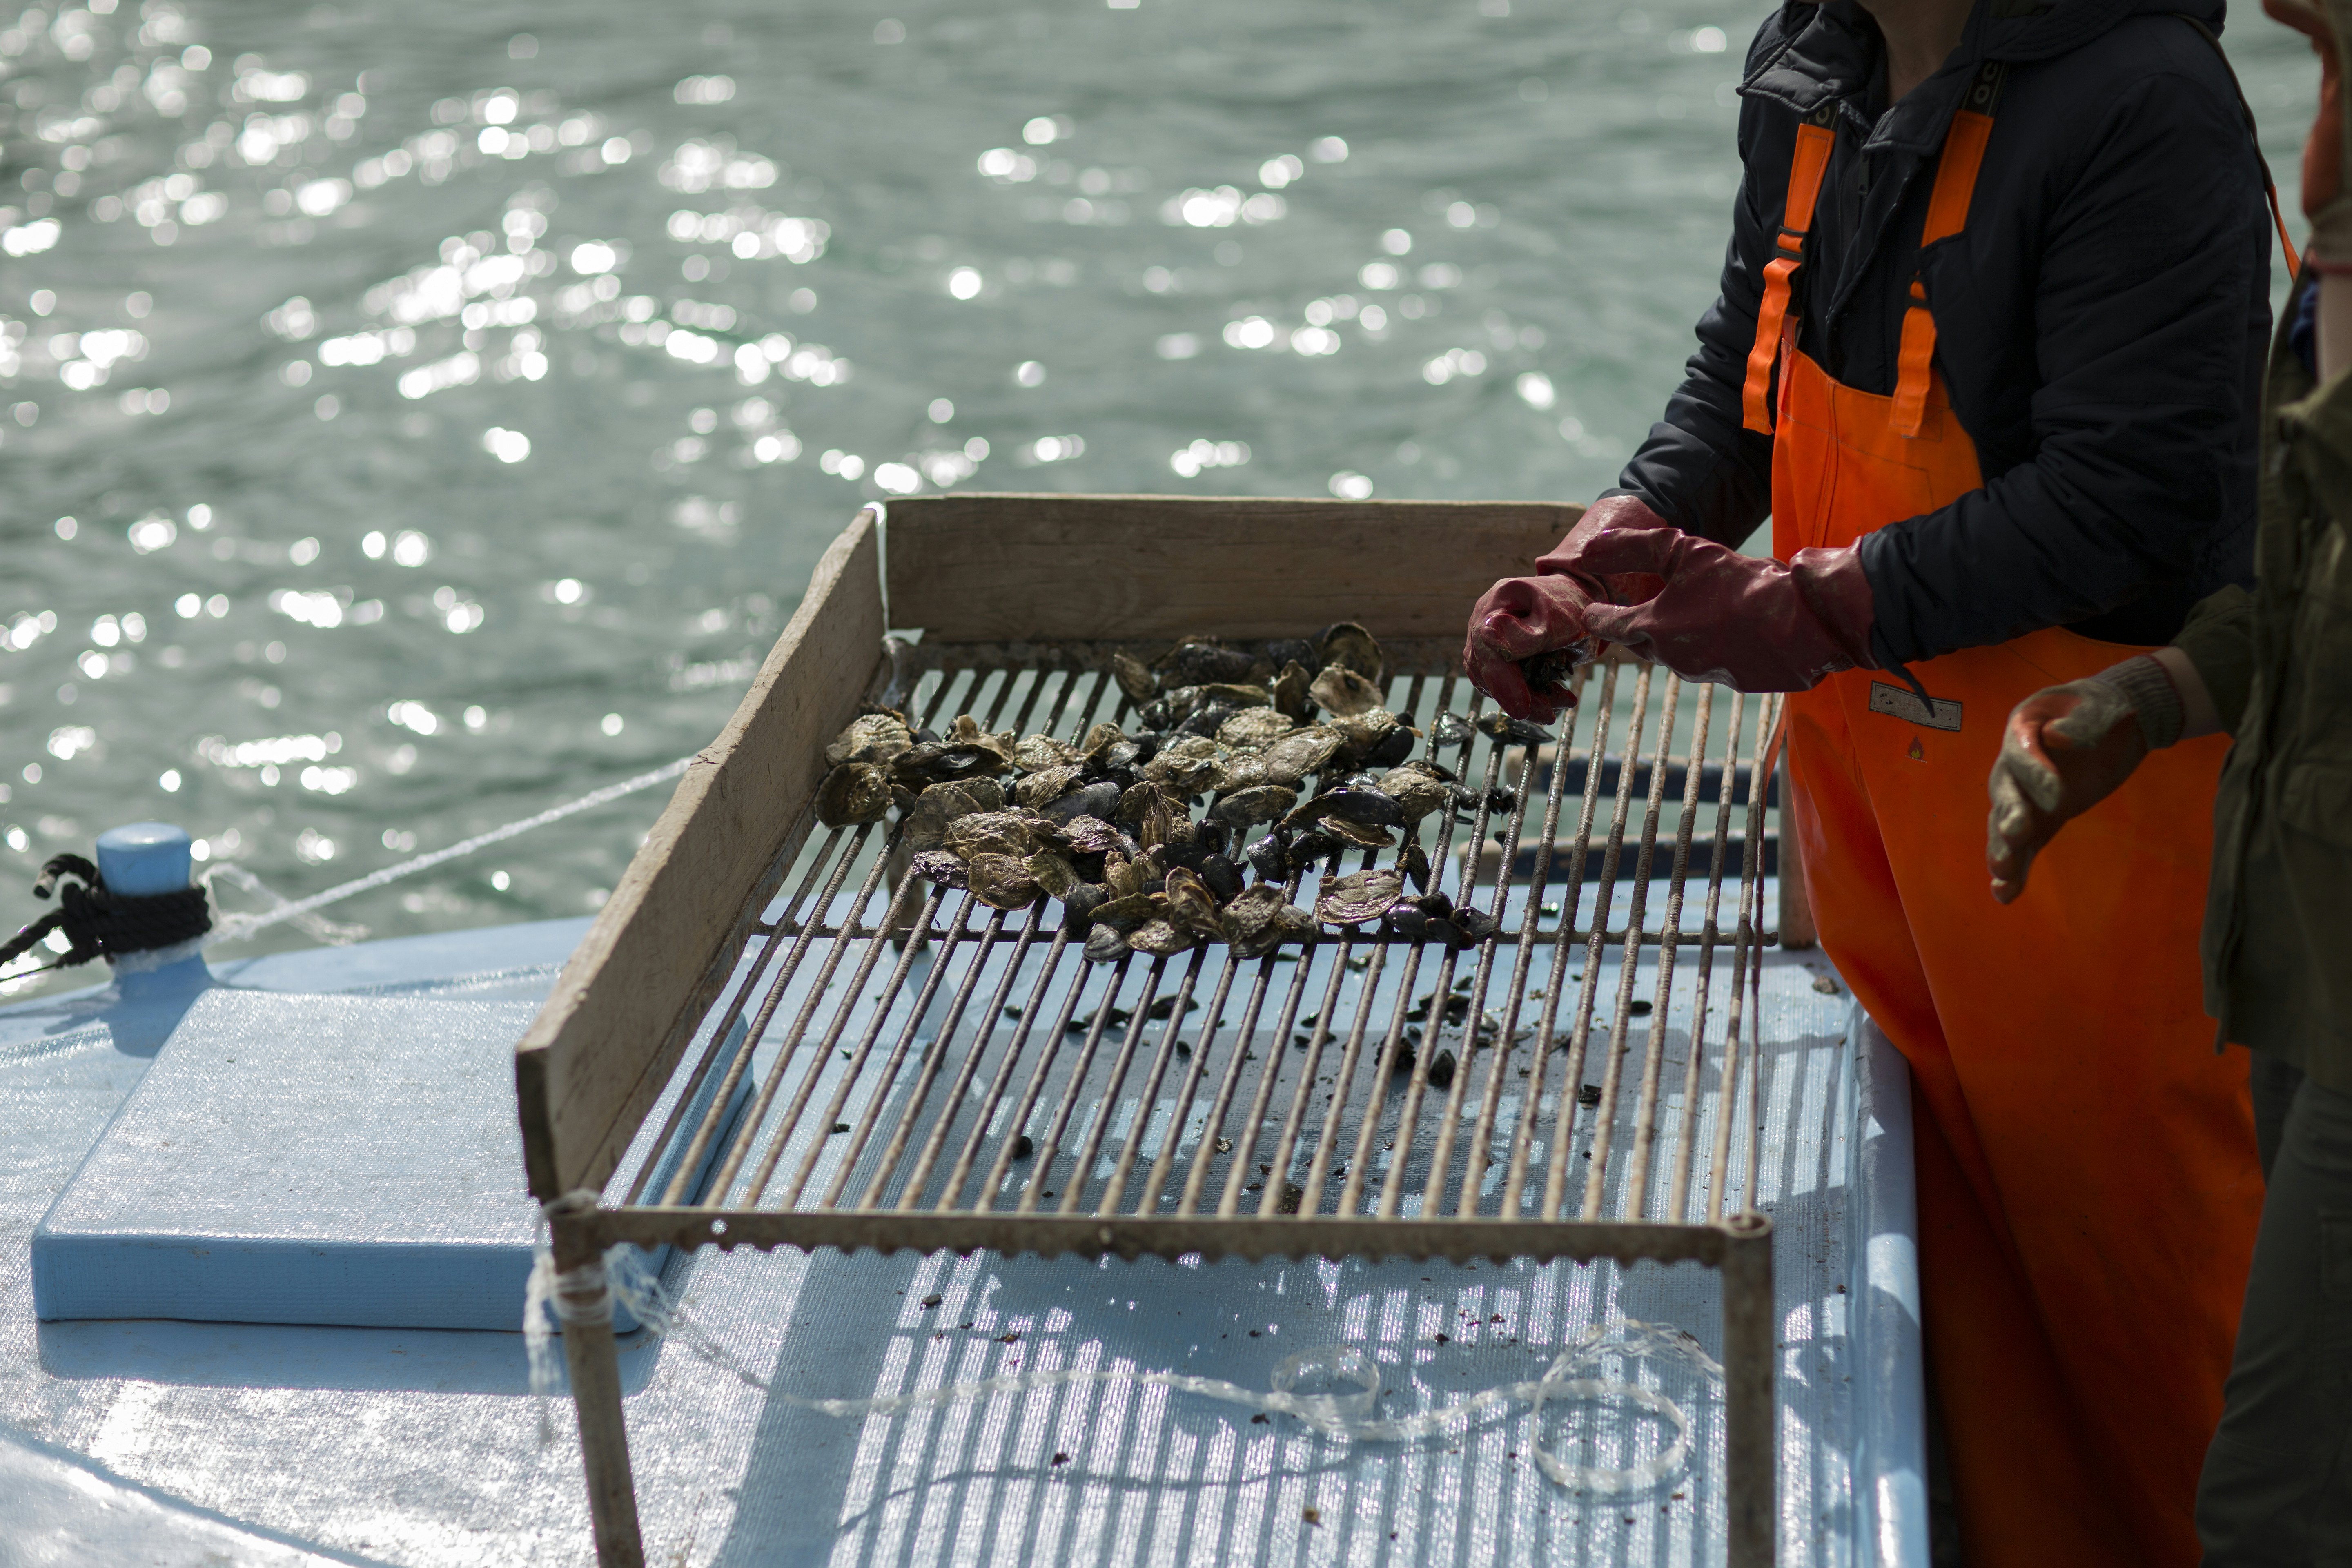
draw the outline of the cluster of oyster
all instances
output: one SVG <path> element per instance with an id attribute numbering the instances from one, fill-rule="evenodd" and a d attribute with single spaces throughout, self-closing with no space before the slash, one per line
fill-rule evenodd
<path id="1" fill-rule="evenodd" d="M 992 733 L 965 713 L 943 735 L 913 729 L 904 714 L 879 708 L 864 712 L 830 745 L 815 812 L 827 827 L 875 823 L 899 812 L 898 844 L 917 875 L 1006 911 L 1056 899 L 1096 963 L 1133 952 L 1164 956 L 1220 941 L 1249 959 L 1315 935 L 1319 921 L 1349 928 L 1379 923 L 1406 939 L 1470 946 L 1493 937 L 1499 922 L 1436 891 L 1414 829 L 1432 812 L 1512 806 L 1507 788 L 1484 795 L 1432 758 L 1413 756 L 1421 733 L 1382 704 L 1383 653 L 1363 626 L 1341 622 L 1315 637 L 1240 647 L 1200 637 L 1181 641 L 1152 663 L 1115 652 L 1111 673 L 1137 710 L 1139 731 L 1098 722 L 1075 745 L 1042 734 Z M 1350 847 L 1374 852 L 1398 847 L 1397 863 L 1325 879 L 1311 914 L 1288 901 L 1300 874 Z M 1475 729 L 1522 744 L 1549 739 L 1542 729 L 1492 713 Z M 1441 713 L 1433 739 L 1437 748 L 1466 746 L 1475 730 L 1467 721 Z"/>

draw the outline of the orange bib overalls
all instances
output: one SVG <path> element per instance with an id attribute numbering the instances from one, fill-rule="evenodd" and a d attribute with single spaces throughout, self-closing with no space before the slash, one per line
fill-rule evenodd
<path id="1" fill-rule="evenodd" d="M 2118 793 L 2069 826 L 2037 860 L 2028 894 L 2006 909 L 1991 900 L 1985 861 L 1988 779 L 2011 708 L 2035 689 L 2091 675 L 2137 650 L 2053 628 L 1915 665 L 1933 709 L 1891 675 L 1852 669 L 1789 699 L 1788 743 L 1806 882 L 1825 951 L 1913 1068 L 1924 1324 L 1930 1375 L 1947 1430 L 1965 1549 L 1972 1568 L 2186 1568 L 2199 1558 L 2191 1511 L 2200 1464 L 2218 1417 L 2262 1196 L 2243 1061 L 2216 1055 L 2201 1003 L 2198 942 L 2210 862 L 2211 805 L 2226 739 L 2210 737 L 2153 754 Z M 1892 397 L 1841 385 L 1798 349 L 1790 289 L 1834 136 L 1825 123 L 1800 130 L 1778 258 L 1769 264 L 1746 384 L 1746 424 L 1773 435 L 1774 554 L 1850 543 L 1867 531 L 1937 509 L 1982 486 L 1976 453 L 1932 365 L 1935 329 L 1922 283 L 1913 282 Z M 1921 248 L 1959 234 L 1991 128 L 1997 68 L 1956 115 L 1941 153 Z"/>

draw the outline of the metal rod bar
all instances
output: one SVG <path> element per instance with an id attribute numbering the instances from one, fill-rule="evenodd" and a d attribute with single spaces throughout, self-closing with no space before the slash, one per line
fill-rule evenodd
<path id="1" fill-rule="evenodd" d="M 1749 973 L 1748 1052 L 1749 1066 L 1746 1099 L 1746 1133 L 1748 1140 L 1743 1192 L 1748 1211 L 1759 1210 L 1759 1163 L 1763 1132 L 1759 1111 L 1760 1085 L 1763 1070 L 1760 1035 L 1762 1004 L 1760 993 L 1763 960 L 1759 937 L 1759 949 Z M 1751 855 L 1748 878 L 1753 889 L 1749 900 L 1753 922 L 1760 931 L 1763 898 L 1760 856 Z M 1749 806 L 1751 822 L 1760 822 L 1762 806 L 1760 793 Z M 1767 699 L 1767 706 L 1779 707 L 1779 699 Z"/>
<path id="2" fill-rule="evenodd" d="M 1007 1131 L 976 1199 L 975 1209 L 988 1210 L 997 1203 L 1019 1140 L 1041 1098 L 1090 975 L 1082 962 L 1076 979 L 1063 991 L 1060 1005 L 1016 1106 Z M 1097 1014 L 1108 1006 L 1125 973 L 1124 960 L 1108 982 L 1108 992 L 1097 1007 Z M 1037 993 L 1033 995 L 1033 1005 L 1044 994 L 1050 973 L 1041 975 Z M 1094 1027 L 1098 1032 L 1101 1024 L 1098 1016 Z"/>
<path id="3" fill-rule="evenodd" d="M 1326 990 L 1310 1031 L 1309 1042 L 1297 1077 L 1290 1103 L 1272 1152 L 1259 1203 L 1262 1216 L 1285 1212 L 1282 1205 L 1289 1184 L 1287 1175 L 1315 1083 L 1315 1078 L 1346 978 L 1352 943 L 1343 937 L 1331 963 Z M 1377 852 L 1368 851 L 1362 856 L 1363 868 L 1369 870 Z M 1282 1039 L 1276 1038 L 1274 1062 L 1282 1061 Z M 1303 1188 L 1298 1208 L 1304 1209 L 1309 1189 Z M 1271 1065 L 1266 1073 L 1270 1080 L 1276 1070 Z"/>
<path id="4" fill-rule="evenodd" d="M 1602 949 L 1601 928 L 1607 924 L 1606 912 L 1613 900 L 1617 871 L 1632 797 L 1622 786 L 1616 793 L 1598 888 L 1594 929 L 1588 941 L 1580 997 L 1563 1081 L 1563 1098 L 1555 1121 L 1554 1142 L 1547 1170 L 1544 1216 L 1554 1221 L 1561 1217 L 1568 1175 L 1568 1160 L 1581 1105 L 1581 1089 Z M 1628 733 L 1628 752 L 1638 752 L 1648 704 L 1653 668 L 1645 664 L 1639 668 Z M 1604 1087 L 1596 1111 L 1596 1123 L 1613 1114 L 1609 1090 Z M 1565 1089 L 1575 1085 L 1577 1107 L 1570 1106 Z M 1572 920 L 1573 911 L 1564 910 L 1564 919 Z"/>
<path id="5" fill-rule="evenodd" d="M 1749 889 L 1758 856 L 1751 846 L 1744 858 L 1735 935 L 1725 1054 L 1718 1079 L 1719 1095 L 1708 1191 L 1707 1223 L 1722 1223 L 1727 1205 L 1732 1133 L 1736 1117 L 1737 1093 L 1743 1057 L 1741 1030 L 1748 966 L 1761 962 L 1750 921 Z M 1752 753 L 1761 761 L 1768 749 L 1776 706 L 1769 696 L 1759 704 Z M 1759 817 L 1753 799 L 1748 812 L 1751 823 Z"/>
<path id="6" fill-rule="evenodd" d="M 1661 928 L 1667 933 L 1658 958 L 1654 1004 L 1636 1108 L 1633 1149 L 1622 1212 L 1631 1217 L 1643 1215 L 1656 1131 L 1657 1110 L 1673 993 L 1680 922 L 1701 778 L 1700 770 L 1686 770 L 1681 806 L 1678 812 L 1667 910 Z M 1701 684 L 1691 741 L 1693 752 L 1703 752 L 1712 713 L 1713 686 Z M 1696 1019 L 1687 1036 L 1687 1055 L 1696 1061 L 1704 1034 Z"/>
<path id="7" fill-rule="evenodd" d="M 1044 958 L 1031 993 L 1019 1016 L 1019 1025 L 1008 1045 L 976 1115 L 972 1127 L 933 1209 L 940 1213 L 952 1212 L 978 1158 L 978 1152 L 994 1122 L 1002 1097 L 1020 1062 L 1034 1026 L 1044 1007 L 1070 941 L 1070 930 L 1065 924 Z M 1064 1020 L 1082 986 L 1075 984 L 1066 993 Z M 1003 1142 L 1008 1152 L 1020 1130 L 1015 1124 Z M 986 1207 L 991 1200 L 983 1197 L 980 1206 Z"/>
<path id="8" fill-rule="evenodd" d="M 1158 1047 L 1139 1094 L 1136 1120 L 1124 1142 L 1114 1170 L 1098 1204 L 1097 1212 L 1105 1215 L 1115 1214 L 1149 1131 L 1160 1089 L 1191 1004 L 1191 994 L 1206 958 L 1206 948 L 1195 947 L 1172 1001 Z M 1164 1141 L 1172 1149 L 1181 1131 L 1181 1123 L 1171 1121 Z"/>
<path id="9" fill-rule="evenodd" d="M 1438 1218 L 1460 1125 L 1461 1108 L 1467 1095 L 1478 1026 L 1483 1022 L 1483 981 L 1491 962 L 1491 945 L 1481 944 L 1474 969 L 1473 995 L 1464 1020 L 1463 1045 L 1448 1086 L 1421 1205 L 1422 1218 Z M 1485 773 L 1472 832 L 1472 845 L 1484 844 L 1489 818 L 1492 793 L 1499 778 L 1506 747 L 1499 739 L 1488 745 Z M 1444 1015 L 1454 958 L 1450 951 L 1441 962 L 1427 1047 L 1432 1052 L 1444 1031 Z M 1479 871 L 1479 858 L 1468 856 L 1459 883 L 1459 905 L 1475 908 L 1475 892 Z M 1474 723 L 1484 705 L 1483 696 L 1471 706 Z M 1417 1062 L 1416 1079 L 1425 1079 L 1426 1070 Z"/>
<path id="10" fill-rule="evenodd" d="M 1233 1156 L 1216 1213 L 1222 1218 L 1236 1215 L 1244 1177 L 1254 1156 L 1283 1060 L 1283 1050 L 1292 1030 L 1309 973 L 1323 940 L 1318 936 L 1308 937 L 1301 946 L 1291 981 L 1263 1059 L 1258 1086 L 1244 1123 L 1233 1140 Z M 1249 1037 L 1245 1034 L 1237 1047 L 1245 1060 Z"/>
<path id="11" fill-rule="evenodd" d="M 1689 1190 L 1700 1127 L 1700 1110 L 1703 1071 L 1722 880 L 1721 870 L 1729 830 L 1732 784 L 1738 755 L 1744 696 L 1734 689 L 1725 731 L 1726 758 L 1716 812 L 1716 848 L 1711 860 L 1705 919 L 1694 989 L 1693 1025 L 1684 1081 L 1682 1109 L 1678 1121 L 1667 1218 L 1680 1220 L 1688 1213 Z"/>
<path id="12" fill-rule="evenodd" d="M 1100 1097 L 1100 1102 L 1083 1143 L 1072 1178 L 1066 1183 L 1059 1213 L 1078 1213 L 1079 1199 L 1089 1173 L 1095 1168 L 1109 1126 L 1120 1106 L 1125 1080 L 1159 998 L 1157 990 L 1167 970 L 1168 958 L 1157 955 L 1147 973 L 1144 991 L 1131 1013 Z M 1194 962 L 1187 967 L 1187 980 L 1197 969 L 1200 954 L 1196 948 Z M 1148 1114 L 1148 1101 L 1138 1115 Z"/>
<path id="13" fill-rule="evenodd" d="M 1224 1140 L 1224 1125 L 1238 1088 L 1277 960 L 1270 955 L 1260 962 L 1212 1109 L 1203 1124 L 1200 1152 L 1189 1172 L 1176 1209 L 1179 1216 L 1195 1215 L 1212 1164 Z M 1285 889 L 1287 896 L 1296 897 L 1296 879 Z M 1202 1056 L 1205 1058 L 1208 1046 L 1204 1040 Z"/>
<path id="14" fill-rule="evenodd" d="M 1761 1215 L 1741 1215 L 1729 1222 L 1720 1266 L 1724 1326 L 1726 1464 L 1728 1568 L 1769 1568 L 1774 1563 L 1779 1461 L 1774 1383 L 1777 1355 L 1772 1280 L 1772 1226 Z"/>
<path id="15" fill-rule="evenodd" d="M 1034 1214 L 1040 1202 L 1044 1182 L 1047 1180 L 1112 1013 L 1134 958 L 1131 953 L 1119 958 L 1088 1029 L 1080 1054 L 1071 1068 L 1060 1102 L 1045 1136 L 1037 1141 L 1035 1165 L 1019 1202 L 1019 1213 Z M 1157 972 L 1165 960 L 1156 959 L 1147 974 L 1146 994 L 1156 984 Z M 1127 1018 L 1130 1032 L 1139 1026 L 1143 1009 L 1139 1005 Z"/>
<path id="16" fill-rule="evenodd" d="M 1465 1155 L 1464 1173 L 1455 1212 L 1463 1218 L 1475 1215 L 1506 1079 L 1515 1050 L 1518 1019 L 1532 943 L 1524 940 L 1515 950 L 1511 978 L 1507 985 L 1503 1014 L 1488 1052 L 1489 1066 L 1476 1121 Z M 1510 866 L 1514 863 L 1535 774 L 1536 747 L 1522 747 L 1520 772 L 1497 870 L 1495 914 L 1499 918 L 1507 911 Z M 1468 1020 L 1471 1054 L 1464 1058 L 1465 1069 L 1475 1054 L 1478 1032 L 1486 1017 L 1486 987 L 1495 966 L 1495 944 L 1483 947 Z M 1530 882 L 1523 921 L 1530 935 L 1540 912 L 1540 881 Z M 1547 813 L 1556 816 L 1558 794 L 1555 789 L 1547 793 Z M 1536 1055 L 1538 1061 L 1545 1055 L 1539 1044 Z"/>
<path id="17" fill-rule="evenodd" d="M 1140 1214 L 1155 1213 L 1182 1143 L 1183 1134 L 1199 1086 L 1206 1073 L 1213 1044 L 1222 1027 L 1233 982 L 1243 963 L 1228 947 L 1201 1039 L 1192 1049 L 1171 1115 L 1168 1134 L 1148 1176 L 1136 1210 Z M 1194 1172 L 1205 1170 L 1211 1151 L 1204 1139 L 1203 1148 L 1193 1157 Z"/>
<path id="18" fill-rule="evenodd" d="M 1008 956 L 1001 976 L 947 1096 L 895 1207 L 902 1211 L 914 1210 L 956 1121 L 990 1040 L 993 1037 L 1022 965 L 1041 931 L 1045 905 L 1042 900 L 1031 907 L 1029 918 Z M 951 1030 L 943 1027 L 940 1038 L 944 1042 L 951 1038 Z M 892 1155 L 883 1163 L 886 1171 L 898 1155 L 895 1144 Z M 903 1124 L 910 1130 L 913 1124 L 911 1116 Z M 934 1059 L 943 1059 L 944 1050 Z"/>
<path id="19" fill-rule="evenodd" d="M 846 942 L 832 942 L 796 1018 L 761 1083 L 759 1092 L 727 1150 L 708 1190 L 710 1205 L 720 1205 L 756 1142 L 761 1126 L 797 1051 L 806 1037 L 806 1028 L 823 1003 L 847 948 Z M 740 1058 L 747 1065 L 765 1034 L 786 992 L 789 971 L 773 982 L 750 1030 L 749 1048 Z M 889 856 L 887 844 L 875 854 L 857 898 L 862 903 L 881 881 Z M 829 883 L 825 898 L 829 903 L 842 879 L 838 873 Z M 900 883 L 898 898 L 904 899 L 908 884 Z M 866 841 L 862 836 L 858 845 L 862 853 Z"/>
<path id="20" fill-rule="evenodd" d="M 636 1205 L 658 1162 L 658 1151 L 670 1147 L 716 1057 L 774 957 L 785 950 L 781 939 L 772 934 L 709 1034 L 709 1043 L 623 1201 Z M 758 1043 L 756 1035 L 749 1035 L 743 1050 L 738 1052 L 697 1127 L 677 1171 L 656 1202 L 677 1204 L 710 1142 Z M 798 908 L 829 861 L 835 866 L 825 893 L 830 898 L 872 826 L 868 825 L 851 831 L 833 829 L 818 851 L 808 858 L 807 868 L 787 903 L 787 913 Z M 786 967 L 785 984 L 809 944 L 805 937 L 794 941 Z"/>

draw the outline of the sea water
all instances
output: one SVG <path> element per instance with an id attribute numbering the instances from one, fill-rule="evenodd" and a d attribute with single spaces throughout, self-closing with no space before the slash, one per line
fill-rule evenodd
<path id="1" fill-rule="evenodd" d="M 116 822 L 163 816 L 289 893 L 306 893 L 695 750 L 723 724 L 828 541 L 866 501 L 950 489 L 1584 500 L 1610 482 L 1672 388 L 1717 275 L 1737 177 L 1735 82 L 1762 9 L 1678 0 L 1475 0 L 1380 7 L 1318 0 L 667 5 L 96 1 L 0 18 L 0 924 L 31 917 L 35 868 Z M 379 935 L 589 911 L 603 902 L 664 797 L 656 791 L 338 910 Z M 2300 41 L 2246 7 L 2228 37 L 2289 195 L 2315 72 Z"/>

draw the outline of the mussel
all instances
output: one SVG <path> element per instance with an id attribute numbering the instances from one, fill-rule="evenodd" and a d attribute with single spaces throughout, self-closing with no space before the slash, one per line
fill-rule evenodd
<path id="1" fill-rule="evenodd" d="M 1118 784 L 1106 781 L 1087 784 L 1058 798 L 1039 808 L 1040 814 L 1051 821 L 1066 825 L 1080 817 L 1092 817 L 1108 820 L 1114 816 L 1123 793 Z"/>
<path id="2" fill-rule="evenodd" d="M 1511 717 L 1499 710 L 1493 710 L 1480 715 L 1475 729 L 1490 737 L 1514 744 L 1539 745 L 1550 742 L 1554 738 L 1548 727 Z"/>
<path id="3" fill-rule="evenodd" d="M 1111 669 L 1115 681 L 1129 700 L 1139 707 L 1151 701 L 1157 694 L 1158 685 L 1150 668 L 1139 659 L 1123 650 L 1115 650 L 1111 656 Z"/>
<path id="4" fill-rule="evenodd" d="M 1177 644 L 1152 667 L 1160 671 L 1162 687 L 1244 682 L 1250 679 L 1259 661 L 1255 656 L 1244 650 L 1230 648 L 1206 639 L 1187 639 Z"/>

